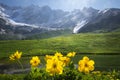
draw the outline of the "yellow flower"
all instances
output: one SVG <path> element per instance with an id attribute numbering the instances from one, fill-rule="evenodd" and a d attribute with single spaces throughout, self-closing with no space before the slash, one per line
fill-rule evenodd
<path id="1" fill-rule="evenodd" d="M 70 58 L 68 57 L 62 57 L 59 59 L 63 62 L 63 66 L 67 66 L 69 64 L 70 60 Z"/>
<path id="2" fill-rule="evenodd" d="M 38 56 L 35 56 L 33 57 L 32 58 L 30 61 L 30 63 L 33 67 L 37 67 L 40 63 L 40 60 Z"/>
<path id="3" fill-rule="evenodd" d="M 90 59 L 86 56 L 84 57 L 83 58 L 83 59 L 79 61 L 78 65 L 78 69 L 80 72 L 89 73 L 90 71 L 94 70 L 94 64 L 95 64 L 93 60 L 88 60 Z"/>
<path id="4" fill-rule="evenodd" d="M 10 60 L 14 60 L 19 59 L 21 58 L 22 52 L 20 52 L 16 51 L 14 54 L 10 55 L 9 59 L 10 57 Z"/>
<path id="5" fill-rule="evenodd" d="M 69 52 L 67 55 L 67 57 L 74 57 L 76 53 L 77 52 Z"/>
<path id="6" fill-rule="evenodd" d="M 62 74 L 63 72 L 63 65 L 62 67 L 63 64 L 59 59 L 54 56 L 52 59 L 48 59 L 47 62 L 46 67 L 46 71 L 50 73 L 51 76 L 52 74 L 52 76 L 56 74 Z"/>
<path id="7" fill-rule="evenodd" d="M 63 56 L 61 53 L 57 52 L 56 51 L 55 56 L 59 58 Z"/>

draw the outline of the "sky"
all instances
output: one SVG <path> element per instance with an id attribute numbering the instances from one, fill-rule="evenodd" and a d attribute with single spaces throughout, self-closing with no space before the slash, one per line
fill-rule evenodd
<path id="1" fill-rule="evenodd" d="M 2 3 L 12 6 L 27 6 L 32 4 L 42 6 L 48 5 L 49 6 L 53 9 L 61 9 L 65 11 L 71 11 L 75 9 L 82 9 L 84 7 L 93 7 L 93 8 L 101 10 L 107 8 L 120 8 L 120 0 L 0 0 L 0 3 Z"/>

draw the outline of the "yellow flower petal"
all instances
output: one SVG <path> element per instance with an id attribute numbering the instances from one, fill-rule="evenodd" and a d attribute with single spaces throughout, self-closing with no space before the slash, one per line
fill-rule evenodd
<path id="1" fill-rule="evenodd" d="M 59 58 L 63 56 L 61 53 L 57 52 L 56 51 L 55 56 Z"/>
<path id="2" fill-rule="evenodd" d="M 96 63 L 92 60 L 91 60 L 87 63 L 90 65 L 94 65 Z"/>
<path id="3" fill-rule="evenodd" d="M 67 54 L 67 57 L 74 57 L 76 53 L 77 52 L 71 52 Z"/>
<path id="4" fill-rule="evenodd" d="M 70 58 L 68 57 L 62 57 L 59 59 L 63 62 L 63 66 L 67 66 L 69 64 L 70 60 Z"/>
<path id="5" fill-rule="evenodd" d="M 86 55 L 85 57 L 84 55 L 83 60 L 88 61 L 89 61 L 89 59 Z"/>

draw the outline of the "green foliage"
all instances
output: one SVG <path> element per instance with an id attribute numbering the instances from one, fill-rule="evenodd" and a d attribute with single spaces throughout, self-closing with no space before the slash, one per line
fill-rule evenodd
<path id="1" fill-rule="evenodd" d="M 30 74 L 21 74 L 23 75 L 19 74 L 14 75 L 4 74 L 0 74 L 0 80 L 120 80 L 120 71 L 114 71 L 116 70 L 108 72 L 102 71 L 103 72 L 97 71 L 93 71 L 92 73 L 88 74 L 81 73 L 75 70 L 73 70 L 67 69 L 63 71 L 65 72 L 61 75 L 58 75 L 54 76 L 54 77 L 49 75 L 46 73 L 45 73 L 44 69 L 39 69 L 38 71 L 36 70 L 33 72 L 28 73 Z"/>
<path id="2" fill-rule="evenodd" d="M 43 80 L 47 79 L 45 78 L 46 76 L 43 78 L 45 79 L 42 79 L 45 74 L 45 71 L 43 69 L 37 68 L 32 67 L 30 73 L 27 74 L 24 78 L 24 80 L 40 80 L 38 79 Z"/>
<path id="3" fill-rule="evenodd" d="M 23 74 L 18 74 L 20 75 L 15 74 L 11 75 L 12 74 L 0 74 L 0 80 L 23 80 L 23 78 L 27 75 Z"/>

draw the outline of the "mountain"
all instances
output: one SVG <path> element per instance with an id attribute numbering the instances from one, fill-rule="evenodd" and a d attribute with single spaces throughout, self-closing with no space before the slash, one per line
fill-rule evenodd
<path id="1" fill-rule="evenodd" d="M 78 15 L 80 16 L 76 18 L 79 18 L 75 21 L 79 21 L 76 23 L 76 25 L 73 30 L 73 33 L 79 33 L 79 31 L 83 26 L 84 28 L 84 24 L 85 25 L 97 16 L 99 14 L 97 14 L 99 10 L 97 10 L 91 7 L 89 8 L 84 7 L 86 8 L 83 8 L 80 12 L 79 11 L 77 15 Z M 74 17 L 76 15 L 75 13 Z M 81 13 L 81 14 L 80 15 L 80 13 Z"/>
<path id="2" fill-rule="evenodd" d="M 18 7 L 20 8 L 16 7 L 18 8 L 10 7 L 10 9 L 6 9 L 5 13 L 6 11 L 6 15 L 7 13 L 10 17 L 10 18 L 17 22 L 27 23 L 28 24 L 32 24 L 43 27 L 43 26 L 48 27 L 48 24 L 51 24 L 56 22 L 60 19 L 65 15 L 66 15 L 66 12 L 65 12 L 61 10 L 52 10 L 49 6 L 45 6 L 41 7 L 34 5 L 29 5 L 31 6 L 23 7 Z"/>
<path id="3" fill-rule="evenodd" d="M 0 5 L 0 39 L 4 39 L 5 38 L 5 39 L 11 39 L 11 38 L 14 38 L 15 39 L 17 38 L 17 39 L 22 39 L 22 38 L 25 38 L 26 36 L 29 36 L 34 34 L 38 34 L 52 30 L 53 32 L 54 30 L 59 30 L 59 28 L 45 28 L 45 27 L 38 26 L 34 24 L 28 24 L 27 22 L 24 21 L 23 23 L 21 19 L 17 18 L 17 16 L 20 16 L 20 15 L 15 15 L 16 14 L 16 12 L 14 13 L 14 10 L 16 11 L 16 10 L 21 10 L 22 8 L 21 7 L 8 7 L 7 5 L 4 5 L 2 4 L 2 5 Z M 16 19 L 21 20 L 21 21 L 15 21 L 14 18 L 16 16 Z M 11 37 L 7 38 L 8 36 L 11 36 Z M 15 15 L 14 17 L 12 16 Z M 23 12 L 24 10 L 22 10 Z M 21 12 L 19 11 L 19 13 Z M 4 7 L 4 8 L 3 8 Z M 32 7 L 31 7 L 32 8 Z M 26 10 L 25 10 L 26 11 Z M 30 14 L 30 13 L 29 13 Z M 34 17 L 33 17 L 34 18 Z M 38 23 L 39 23 L 39 22 Z M 6 36 L 6 37 L 5 36 Z M 15 37 L 15 38 L 14 38 Z"/>
<path id="4" fill-rule="evenodd" d="M 98 10 L 96 10 L 92 8 L 85 8 L 82 10 L 75 10 L 71 12 L 66 12 L 58 9 L 56 10 L 51 9 L 49 6 L 45 6 L 41 7 L 35 5 L 31 5 L 26 7 L 12 7 L 5 5 L 0 5 L 5 9 L 4 13 L 10 16 L 9 17 L 9 18 L 17 22 L 29 24 L 36 25 L 40 27 L 51 28 L 68 28 L 73 29 L 76 25 L 78 23 L 84 20 L 88 20 L 94 15 L 95 15 Z"/>
<path id="5" fill-rule="evenodd" d="M 105 9 L 101 11 L 99 11 L 96 17 L 95 17 L 86 24 L 81 28 L 77 31 L 80 32 L 109 32 L 114 31 L 118 29 L 120 29 L 120 9 L 114 8 L 108 8 L 110 9 Z"/>
<path id="6" fill-rule="evenodd" d="M 42 33 L 43 34 L 49 31 L 52 32 L 60 30 L 68 30 L 72 31 L 71 33 L 89 32 L 110 32 L 115 30 L 120 29 L 120 22 L 119 24 L 120 18 L 120 9 L 114 8 L 110 8 L 102 10 L 98 10 L 91 7 L 86 8 L 85 6 L 82 10 L 76 9 L 70 12 L 68 12 L 57 9 L 56 10 L 52 9 L 48 6 L 44 6 L 40 7 L 35 5 L 32 5 L 24 7 L 9 6 L 2 4 L 0 4 L 0 36 L 7 35 L 19 35 L 25 38 L 25 37 L 29 36 L 30 38 L 31 34 L 33 36 L 37 34 L 37 35 Z"/>

